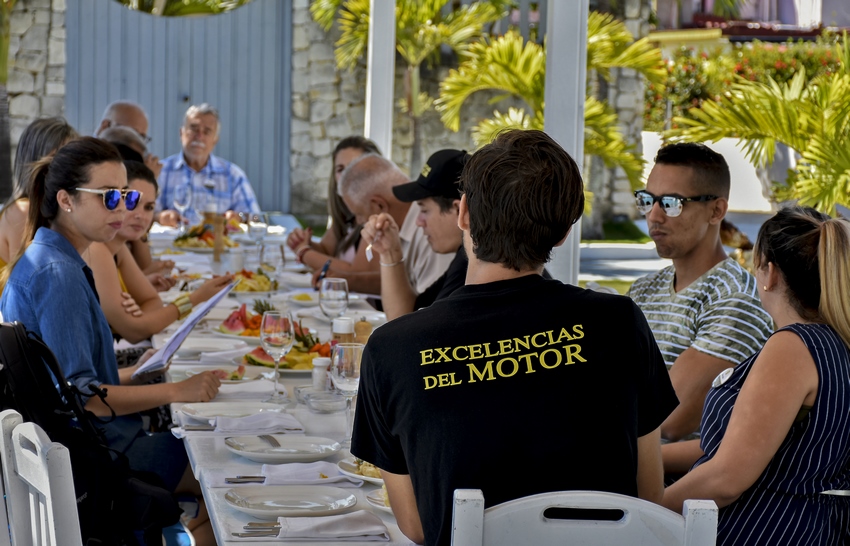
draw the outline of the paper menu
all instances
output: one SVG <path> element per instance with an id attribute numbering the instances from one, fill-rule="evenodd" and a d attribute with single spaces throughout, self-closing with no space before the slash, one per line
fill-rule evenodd
<path id="1" fill-rule="evenodd" d="M 208 300 L 195 308 L 186 318 L 175 332 L 152 357 L 140 366 L 131 377 L 135 378 L 142 374 L 159 370 L 166 367 L 168 362 L 195 326 L 208 314 L 211 309 L 235 287 L 239 281 L 235 281 L 230 283 Z"/>

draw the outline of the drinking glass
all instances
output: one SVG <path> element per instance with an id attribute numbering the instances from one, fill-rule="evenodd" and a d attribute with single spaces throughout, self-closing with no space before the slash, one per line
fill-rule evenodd
<path id="1" fill-rule="evenodd" d="M 274 359 L 274 390 L 271 396 L 265 402 L 281 404 L 290 402 L 286 397 L 280 395 L 278 387 L 278 376 L 279 362 L 290 350 L 294 341 L 294 331 L 291 313 L 278 311 L 268 311 L 263 314 L 260 329 L 260 337 L 262 348 Z"/>
<path id="2" fill-rule="evenodd" d="M 342 443 L 343 447 L 350 447 L 353 425 L 351 411 L 352 400 L 358 391 L 360 378 L 360 368 L 364 345 L 357 343 L 341 343 L 334 346 L 332 355 L 331 372 L 331 378 L 334 385 L 346 398 L 346 436 Z"/>
<path id="3" fill-rule="evenodd" d="M 319 295 L 319 305 L 324 315 L 330 320 L 340 316 L 348 309 L 349 301 L 349 291 L 346 279 L 336 278 L 326 278 L 321 281 Z"/>
<path id="4" fill-rule="evenodd" d="M 250 214 L 247 219 L 248 231 L 248 235 L 258 247 L 258 262 L 262 267 L 264 246 L 263 242 L 267 233 L 268 226 L 263 215 L 261 214 Z"/>
<path id="5" fill-rule="evenodd" d="M 175 189 L 173 204 L 175 208 L 181 215 L 179 229 L 179 234 L 182 235 L 186 232 L 186 219 L 185 214 L 186 210 L 192 206 L 193 198 L 193 189 L 190 183 L 178 185 Z"/>

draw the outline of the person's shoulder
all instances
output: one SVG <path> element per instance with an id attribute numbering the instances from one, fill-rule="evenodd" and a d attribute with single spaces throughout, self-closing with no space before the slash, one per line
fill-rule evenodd
<path id="1" fill-rule="evenodd" d="M 654 293 L 658 292 L 658 288 L 662 284 L 668 283 L 675 272 L 674 266 L 670 265 L 660 270 L 641 277 L 634 281 L 629 290 L 629 296 L 633 298 L 640 295 L 645 292 L 650 291 Z"/>
<path id="2" fill-rule="evenodd" d="M 247 179 L 245 171 L 236 164 L 222 157 L 211 154 L 209 160 L 211 169 L 215 172 L 219 172 L 226 173 L 235 178 Z"/>
<path id="3" fill-rule="evenodd" d="M 715 293 L 719 299 L 740 299 L 760 302 L 758 294 L 756 279 L 748 270 L 732 258 L 727 258 L 718 264 L 698 281 L 700 289 L 704 290 L 709 293 Z"/>
<path id="4" fill-rule="evenodd" d="M 160 175 L 161 180 L 166 174 L 176 170 L 183 165 L 183 161 L 182 152 L 167 157 L 161 160 L 162 168 Z"/>

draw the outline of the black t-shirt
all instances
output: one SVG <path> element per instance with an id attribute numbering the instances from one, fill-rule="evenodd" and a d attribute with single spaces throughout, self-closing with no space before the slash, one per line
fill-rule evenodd
<path id="1" fill-rule="evenodd" d="M 429 306 L 435 301 L 446 297 L 465 284 L 468 261 L 463 245 L 458 250 L 453 260 L 448 268 L 441 277 L 415 298 L 414 310 Z"/>
<path id="2" fill-rule="evenodd" d="M 392 473 L 410 474 L 427 544 L 449 544 L 450 538 L 452 495 L 455 488 L 482 488 L 487 506 L 542 492 L 564 490 L 598 490 L 636 496 L 637 438 L 655 430 L 678 404 L 664 362 L 642 313 L 629 298 L 589 291 L 534 275 L 511 280 L 462 287 L 429 307 L 401 317 L 375 330 L 364 352 L 351 453 Z"/>

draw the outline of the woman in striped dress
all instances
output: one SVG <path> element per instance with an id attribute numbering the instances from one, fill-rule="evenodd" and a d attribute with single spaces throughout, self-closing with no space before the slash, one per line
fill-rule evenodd
<path id="1" fill-rule="evenodd" d="M 792 207 L 781 211 L 762 225 L 755 248 L 756 275 L 761 299 L 777 329 L 758 354 L 719 375 L 705 401 L 700 440 L 662 446 L 666 472 L 692 470 L 664 492 L 663 505 L 680 513 L 685 499 L 713 499 L 720 508 L 717 545 L 838 545 L 850 540 L 850 497 L 822 494 L 823 490 L 850 490 L 850 283 L 850 222 L 845 219 L 832 219 L 809 208 Z"/>

